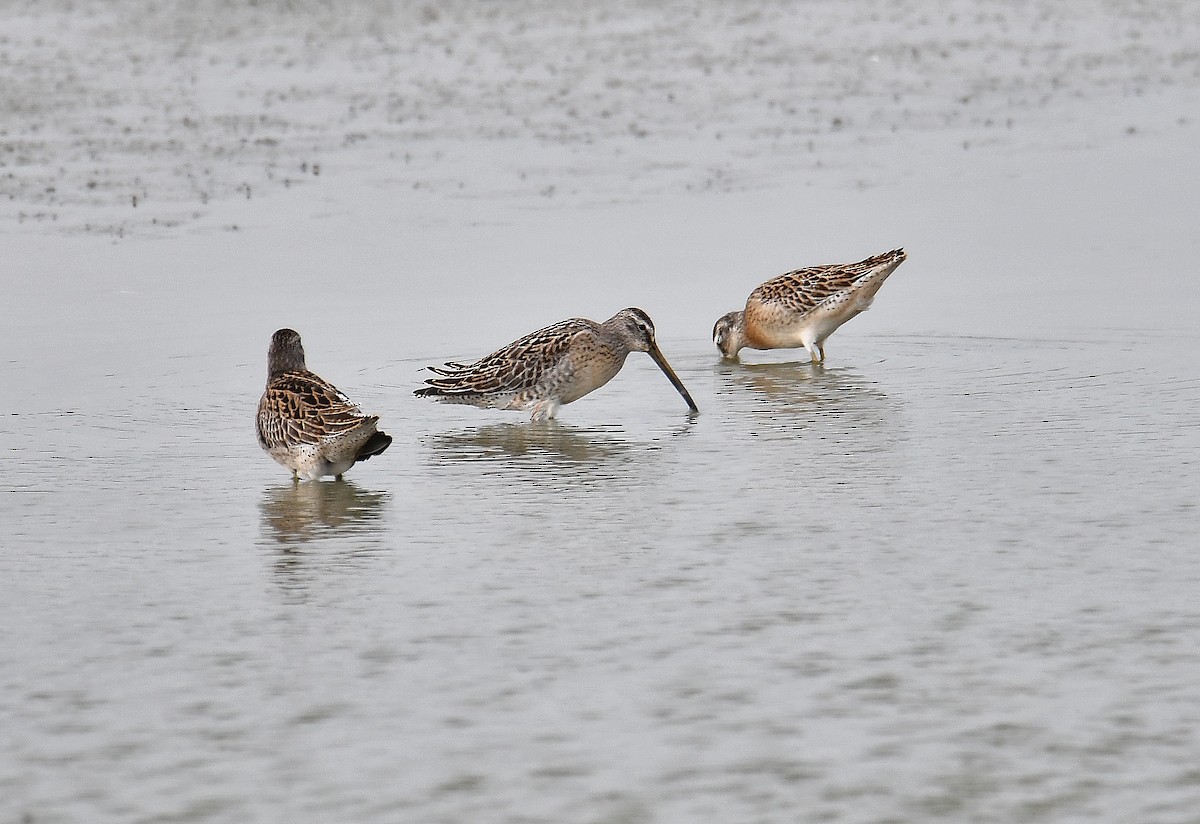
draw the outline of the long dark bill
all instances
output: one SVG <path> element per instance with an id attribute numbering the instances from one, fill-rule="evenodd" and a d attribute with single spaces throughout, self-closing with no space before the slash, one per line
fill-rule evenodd
<path id="1" fill-rule="evenodd" d="M 658 348 L 656 343 L 652 341 L 649 348 L 648 353 L 684 399 L 693 413 L 700 411 L 687 390 Z"/>

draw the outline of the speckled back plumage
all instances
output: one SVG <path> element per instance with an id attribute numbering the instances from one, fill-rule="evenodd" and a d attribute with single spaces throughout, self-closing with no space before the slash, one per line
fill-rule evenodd
<path id="1" fill-rule="evenodd" d="M 274 460 L 293 471 L 294 476 L 315 479 L 327 475 L 339 476 L 356 462 L 365 460 L 386 450 L 392 438 L 377 430 L 378 417 L 366 414 L 333 385 L 305 368 L 303 350 L 297 333 L 284 329 L 275 333 L 268 359 L 268 383 L 259 403 L 256 418 L 256 429 L 259 444 Z"/>
<path id="2" fill-rule="evenodd" d="M 903 249 L 896 249 L 855 263 L 821 265 L 804 268 L 787 273 L 767 281 L 753 290 L 747 301 L 747 309 L 753 304 L 777 306 L 797 315 L 802 315 L 816 308 L 825 300 L 839 292 L 851 288 L 858 280 L 890 265 L 892 270 L 906 257 Z"/>
<path id="3" fill-rule="evenodd" d="M 591 349 L 585 338 L 599 334 L 599 324 L 584 318 L 571 318 L 557 323 L 529 334 L 471 364 L 448 363 L 443 367 L 428 367 L 440 377 L 426 379 L 427 386 L 416 391 L 416 395 L 435 397 L 447 401 L 496 408 L 524 408 L 530 401 L 543 394 L 551 394 L 560 386 L 570 382 L 576 369 L 573 347 Z"/>
<path id="4" fill-rule="evenodd" d="M 488 408 L 521 409 L 532 407 L 534 420 L 553 418 L 559 405 L 573 402 L 610 381 L 620 371 L 630 351 L 647 351 L 694 409 L 694 404 L 656 347 L 653 322 L 641 309 L 627 308 L 603 323 L 581 318 L 568 319 L 531 333 L 475 362 L 467 364 L 451 362 L 441 367 L 428 367 L 437 377 L 425 379 L 426 386 L 414 392 L 419 396 Z"/>
<path id="5" fill-rule="evenodd" d="M 718 320 L 713 331 L 714 341 L 724 357 L 733 358 L 741 348 L 770 349 L 805 347 L 810 353 L 813 363 L 822 363 L 825 357 L 823 342 L 840 326 L 868 308 L 885 280 L 907 256 L 902 248 L 852 263 L 814 266 L 793 271 L 767 281 L 752 291 L 743 310 L 729 313 Z"/>
<path id="6" fill-rule="evenodd" d="M 303 444 L 316 444 L 345 434 L 367 423 L 377 423 L 378 417 L 368 416 L 335 387 L 314 373 L 306 371 L 290 371 L 275 377 L 268 385 L 260 401 L 258 412 L 258 434 L 261 445 L 268 450 Z"/>

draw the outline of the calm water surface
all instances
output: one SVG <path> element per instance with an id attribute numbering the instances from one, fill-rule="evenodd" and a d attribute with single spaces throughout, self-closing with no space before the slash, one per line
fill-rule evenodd
<path id="1" fill-rule="evenodd" d="M 1178 376 L 1197 340 L 1147 334 L 1115 347 L 1105 339 L 900 338 L 842 333 L 825 368 L 761 353 L 736 366 L 719 364 L 707 344 L 663 341 L 704 412 L 694 420 L 648 359 L 636 356 L 609 389 L 564 409 L 560 423 L 532 426 L 519 417 L 426 403 L 401 388 L 359 391 L 399 437 L 391 452 L 338 481 L 294 486 L 257 456 L 248 429 L 249 396 L 213 396 L 178 420 L 185 387 L 217 376 L 170 366 L 147 397 L 92 396 L 71 411 L 27 407 L 5 417 L 5 438 L 25 458 L 10 469 L 3 500 L 7 533 L 0 711 L 6 723 L 1 792 L 7 809 L 28 820 L 681 821 L 1133 820 L 1193 821 L 1200 790 L 1195 673 L 1200 662 L 1195 455 L 1200 381 Z M 379 384 L 408 379 L 419 364 L 403 360 L 379 369 Z"/>

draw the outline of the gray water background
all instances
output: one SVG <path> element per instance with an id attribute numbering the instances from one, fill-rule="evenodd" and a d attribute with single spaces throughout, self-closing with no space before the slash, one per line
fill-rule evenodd
<path id="1" fill-rule="evenodd" d="M 577 134 L 503 133 L 504 113 L 486 109 L 474 127 L 345 138 L 343 91 L 353 78 L 330 47 L 313 52 L 293 26 L 328 32 L 316 45 L 364 50 L 361 30 L 335 31 L 319 5 L 280 20 L 275 53 L 251 37 L 245 71 L 225 71 L 224 102 L 290 83 L 326 107 L 324 128 L 278 127 L 274 144 L 244 143 L 230 118 L 143 128 L 198 130 L 215 147 L 211 180 L 233 180 L 267 153 L 296 180 L 194 197 L 175 188 L 196 147 L 160 145 L 137 173 L 152 196 L 133 207 L 119 138 L 92 146 L 113 187 L 70 184 L 79 132 L 42 112 L 48 162 L 9 163 L 4 285 L 0 605 L 0 821 L 686 822 L 691 821 L 1200 821 L 1200 630 L 1196 453 L 1198 200 L 1195 24 L 1186 4 L 1042 12 L 1040 27 L 998 5 L 968 18 L 962 4 L 903 7 L 881 20 L 867 4 L 761 4 L 732 21 L 721 6 L 630 8 L 577 29 L 629 44 L 613 74 L 656 76 L 655 55 L 687 48 L 714 20 L 752 44 L 851 30 L 887 42 L 944 42 L 948 63 L 880 74 L 912 84 L 909 110 L 931 114 L 893 133 L 860 63 L 833 60 L 845 125 L 803 125 L 787 140 L 755 130 L 778 117 L 765 104 L 753 122 L 737 116 L 746 99 L 806 76 L 786 59 L 729 61 L 715 92 L 642 137 L 596 113 Z M 517 415 L 432 404 L 411 396 L 425 363 L 476 356 L 529 330 L 575 313 L 599 317 L 638 304 L 657 320 L 661 345 L 703 410 L 694 420 L 647 358 L 635 354 L 617 380 L 538 427 Z M 257 449 L 251 428 L 270 332 L 284 324 L 303 332 L 312 366 L 381 416 L 394 446 L 337 483 L 295 485 Z M 898 244 L 911 253 L 870 310 L 829 340 L 827 367 L 813 368 L 793 353 L 747 353 L 741 365 L 720 364 L 707 331 L 759 281 L 794 266 L 863 256 Z M 117 45 L 160 56 L 146 83 L 211 52 L 236 67 L 240 32 L 161 38 L 167 18 L 86 4 L 54 15 L 7 6 L 10 66 L 36 66 L 33 25 L 67 40 L 106 31 L 109 55 L 73 77 L 82 88 L 129 88 Z M 556 110 L 510 62 L 473 70 L 468 45 L 524 25 L 549 56 L 573 29 L 535 3 L 412 14 L 422 49 L 451 37 L 448 65 L 424 69 L 459 91 L 486 77 L 535 114 Z M 599 84 L 600 104 L 659 112 L 657 93 L 687 89 L 684 60 L 660 87 Z M 985 110 L 967 116 L 939 84 L 997 76 Z M 668 127 L 691 120 L 744 124 L 744 131 L 696 138 Z M 29 180 L 62 172 L 50 201 Z M 1014 96 L 1020 80 L 1064 99 Z M 442 124 L 481 110 L 444 103 Z M 111 117 L 141 117 L 136 94 Z M 1074 34 L 1101 30 L 1137 50 Z"/>

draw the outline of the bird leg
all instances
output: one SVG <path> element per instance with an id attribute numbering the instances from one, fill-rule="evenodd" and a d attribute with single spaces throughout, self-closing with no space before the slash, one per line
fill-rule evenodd
<path id="1" fill-rule="evenodd" d="M 534 404 L 531 417 L 531 421 L 546 421 L 554 418 L 560 404 L 556 400 L 550 399 L 543 399 Z"/>

